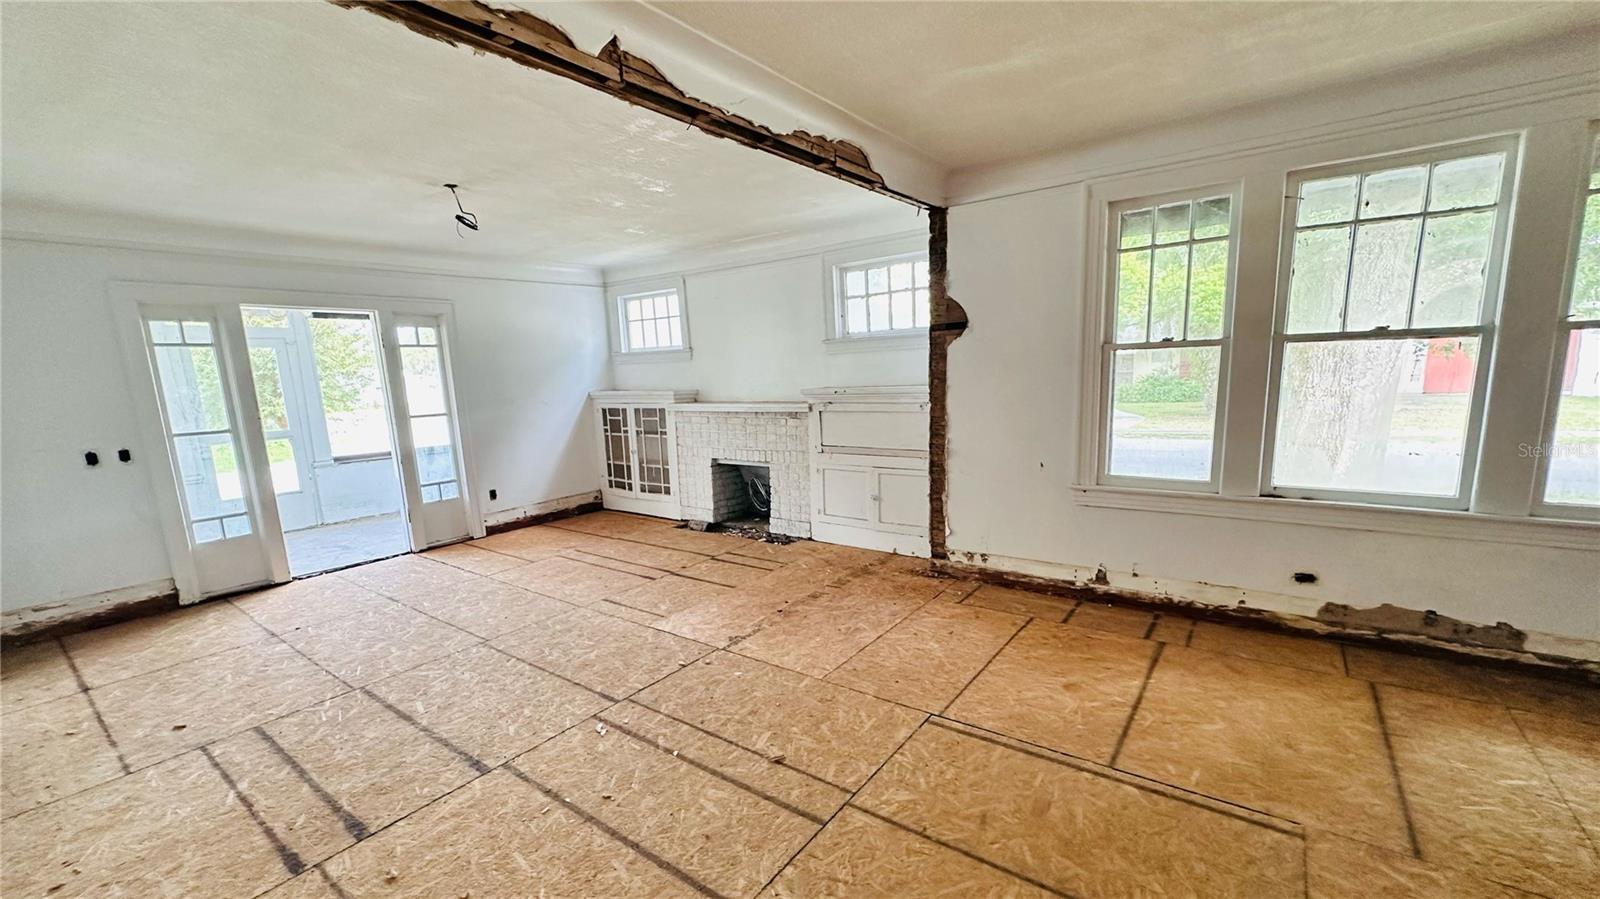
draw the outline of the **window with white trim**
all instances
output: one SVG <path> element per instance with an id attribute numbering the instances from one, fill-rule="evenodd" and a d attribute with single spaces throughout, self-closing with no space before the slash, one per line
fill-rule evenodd
<path id="1" fill-rule="evenodd" d="M 887 259 L 881 259 L 838 267 L 836 271 L 836 300 L 837 334 L 842 337 L 859 337 L 913 332 L 929 326 L 929 268 L 926 252 Z"/>
<path id="2" fill-rule="evenodd" d="M 1291 173 L 1274 341 L 1272 415 L 1264 491 L 1278 495 L 1464 509 L 1468 506 L 1482 421 L 1483 400 L 1510 200 L 1515 143 L 1509 140 Z"/>
<path id="3" fill-rule="evenodd" d="M 622 352 L 647 352 L 684 349 L 686 345 L 681 300 L 676 288 L 645 293 L 622 295 L 617 298 Z"/>
<path id="4" fill-rule="evenodd" d="M 1235 202 L 1232 195 L 1203 190 L 1192 194 L 1118 203 L 1110 207 L 1106 297 L 1102 351 L 1101 482 L 1175 486 L 1190 489 L 1216 488 L 1221 376 L 1227 365 Z"/>
<path id="5" fill-rule="evenodd" d="M 1567 302 L 1559 329 L 1556 376 L 1555 413 L 1548 440 L 1542 445 L 1544 473 L 1543 499 L 1546 504 L 1592 513 L 1600 506 L 1600 135 L 1593 142 Z"/>

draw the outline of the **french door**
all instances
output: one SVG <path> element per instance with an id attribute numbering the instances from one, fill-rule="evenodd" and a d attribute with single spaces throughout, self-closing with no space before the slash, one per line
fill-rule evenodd
<path id="1" fill-rule="evenodd" d="M 169 538 L 169 544 L 188 547 L 175 573 L 182 594 L 203 596 L 288 578 L 276 503 L 271 498 L 269 469 L 255 396 L 238 376 L 247 356 L 242 326 L 237 316 L 218 315 L 219 306 L 142 307 L 139 322 L 150 369 L 154 374 L 161 433 L 176 484 L 183 532 L 181 541 Z"/>
<path id="2" fill-rule="evenodd" d="M 128 365 L 135 383 L 146 447 L 166 457 L 149 472 L 181 602 L 188 602 L 261 584 L 287 581 L 290 576 L 283 527 L 315 515 L 303 410 L 294 409 L 294 398 L 304 393 L 290 382 L 304 376 L 276 340 L 247 340 L 242 307 L 360 308 L 375 315 L 381 336 L 381 362 L 413 551 L 472 536 L 477 514 L 466 486 L 467 473 L 449 367 L 447 303 L 315 295 L 291 291 L 113 282 L 110 291 Z M 263 404 L 259 396 L 284 399 Z"/>
<path id="3" fill-rule="evenodd" d="M 390 395 L 398 400 L 393 403 L 401 468 L 414 549 L 458 541 L 470 535 L 469 505 L 462 489 L 463 476 L 462 457 L 441 316 L 398 315 L 380 312 L 380 323 L 386 336 L 383 342 Z"/>

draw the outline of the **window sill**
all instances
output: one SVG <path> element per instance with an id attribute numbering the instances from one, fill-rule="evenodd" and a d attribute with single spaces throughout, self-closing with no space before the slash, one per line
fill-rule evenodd
<path id="1" fill-rule="evenodd" d="M 1072 488 L 1077 504 L 1090 507 L 1168 513 L 1479 541 L 1586 550 L 1600 549 L 1600 523 L 1547 518 L 1500 516 L 1477 513 L 1268 497 L 1239 497 L 1120 487 L 1079 485 Z"/>
<path id="2" fill-rule="evenodd" d="M 870 336 L 828 338 L 824 342 L 825 352 L 829 354 L 915 350 L 927 350 L 929 340 L 927 331 L 925 329 L 913 332 Z"/>
<path id="3" fill-rule="evenodd" d="M 692 357 L 692 348 L 685 348 L 670 350 L 647 350 L 627 352 L 614 352 L 612 356 L 613 362 L 617 364 L 628 364 L 678 362 L 689 361 Z"/>

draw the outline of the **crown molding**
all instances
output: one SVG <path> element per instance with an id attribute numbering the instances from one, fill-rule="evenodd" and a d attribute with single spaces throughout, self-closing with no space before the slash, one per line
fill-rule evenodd
<path id="1" fill-rule="evenodd" d="M 684 276 L 775 264 L 856 249 L 868 249 L 882 245 L 898 253 L 907 241 L 927 242 L 926 218 L 912 218 L 922 225 L 922 229 L 905 229 L 902 222 L 894 222 L 812 230 L 697 251 L 691 251 L 633 265 L 607 267 L 602 271 L 607 288 L 625 287 L 637 282 L 667 276 Z"/>
<path id="2" fill-rule="evenodd" d="M 1280 99 L 1031 158 L 952 171 L 945 189 L 952 207 L 1090 181 L 1265 154 L 1319 143 L 1333 138 L 1358 137 L 1464 119 L 1490 116 L 1506 110 L 1527 110 L 1538 120 L 1600 116 L 1600 71 L 1592 52 L 1600 30 L 1589 30 L 1550 41 L 1473 56 L 1405 78 L 1393 76 L 1336 89 Z"/>
<path id="3" fill-rule="evenodd" d="M 0 238 L 16 241 L 197 256 L 260 264 L 399 275 L 463 278 L 570 286 L 600 287 L 603 283 L 601 270 L 597 267 L 551 263 L 524 263 L 439 254 L 428 254 L 224 228 L 206 228 L 180 222 L 86 213 L 5 201 Z"/>

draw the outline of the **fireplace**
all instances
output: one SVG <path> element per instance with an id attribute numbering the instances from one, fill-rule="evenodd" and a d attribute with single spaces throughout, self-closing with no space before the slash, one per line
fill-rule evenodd
<path id="1" fill-rule="evenodd" d="M 771 513 L 772 499 L 770 465 L 721 460 L 712 460 L 712 506 L 710 523 L 733 530 L 767 531 Z"/>
<path id="2" fill-rule="evenodd" d="M 677 468 L 681 482 L 681 514 L 692 526 L 701 528 L 727 522 L 756 519 L 757 503 L 751 499 L 750 480 L 765 480 L 768 510 L 765 514 L 769 533 L 802 538 L 811 537 L 809 424 L 806 403 L 690 403 L 676 406 Z"/>

